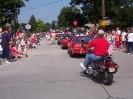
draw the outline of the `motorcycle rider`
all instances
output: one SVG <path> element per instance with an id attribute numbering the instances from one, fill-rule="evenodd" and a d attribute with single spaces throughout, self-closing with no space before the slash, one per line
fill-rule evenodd
<path id="1" fill-rule="evenodd" d="M 88 64 L 91 60 L 94 61 L 98 60 L 99 59 L 103 56 L 106 56 L 107 54 L 108 49 L 109 45 L 109 43 L 104 37 L 105 32 L 103 30 L 99 30 L 97 34 L 98 34 L 98 37 L 92 41 L 93 42 L 88 43 L 88 47 L 90 48 L 94 48 L 94 49 L 91 53 L 87 53 L 85 59 L 84 58 L 84 63 L 80 63 L 81 68 L 85 71 Z"/>

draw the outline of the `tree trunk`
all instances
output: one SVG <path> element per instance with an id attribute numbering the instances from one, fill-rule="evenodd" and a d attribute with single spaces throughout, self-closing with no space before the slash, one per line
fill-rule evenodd
<path id="1" fill-rule="evenodd" d="M 18 19 L 17 12 L 16 2 L 14 5 L 15 9 L 14 16 L 14 22 L 17 23 L 18 23 Z"/>

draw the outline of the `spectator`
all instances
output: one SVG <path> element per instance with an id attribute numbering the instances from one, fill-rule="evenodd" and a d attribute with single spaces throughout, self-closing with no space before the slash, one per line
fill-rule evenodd
<path id="1" fill-rule="evenodd" d="M 116 30 L 116 34 L 121 35 L 121 32 L 117 26 Z"/>
<path id="2" fill-rule="evenodd" d="M 8 28 L 4 29 L 4 33 L 2 33 L 2 40 L 1 44 L 3 49 L 2 56 L 4 63 L 8 63 L 6 64 L 10 63 L 8 60 L 10 53 L 10 47 L 11 37 L 9 36 L 12 36 L 8 33 L 8 29 L 6 29 Z"/>
<path id="3" fill-rule="evenodd" d="M 30 35 L 28 35 L 28 41 L 27 39 L 28 43 L 28 48 L 31 49 L 32 47 L 32 38 L 31 40 L 32 36 Z"/>
<path id="4" fill-rule="evenodd" d="M 33 36 L 31 40 L 32 42 L 32 48 L 35 48 L 36 50 L 36 45 L 35 44 L 36 40 L 36 36 L 34 34 L 34 38 Z"/>
<path id="5" fill-rule="evenodd" d="M 112 30 L 112 35 L 115 35 L 116 33 L 116 32 L 113 28 Z"/>
<path id="6" fill-rule="evenodd" d="M 127 53 L 128 55 L 130 51 L 130 47 L 132 51 L 133 49 L 133 27 L 131 27 L 131 31 L 128 35 L 127 37 L 128 41 L 128 44 Z"/>
<path id="7" fill-rule="evenodd" d="M 122 46 L 124 53 L 126 50 L 126 40 L 125 36 L 127 33 L 123 30 L 122 29 L 121 38 L 122 42 Z"/>
<path id="8" fill-rule="evenodd" d="M 20 30 L 17 30 L 16 33 L 16 37 L 19 38 L 20 32 Z"/>
<path id="9" fill-rule="evenodd" d="M 18 59 L 26 57 L 28 57 L 28 55 L 23 53 L 23 52 L 17 50 L 17 45 L 14 45 L 12 42 L 10 50 L 11 52 L 12 57 L 14 57 Z"/>
<path id="10" fill-rule="evenodd" d="M 123 52 L 127 52 L 128 40 L 127 36 L 128 38 L 128 32 L 125 36 L 125 51 Z"/>
<path id="11" fill-rule="evenodd" d="M 10 26 L 8 32 L 9 33 L 11 38 L 13 38 L 15 33 L 14 32 L 11 28 Z"/>
<path id="12" fill-rule="evenodd" d="M 46 36 L 47 39 L 49 44 L 51 45 L 51 37 L 50 33 L 47 33 Z"/>
<path id="13" fill-rule="evenodd" d="M 53 45 L 55 43 L 56 35 L 55 31 L 53 31 L 51 35 L 51 40 Z"/>
<path id="14" fill-rule="evenodd" d="M 36 45 L 40 45 L 40 36 L 38 34 L 36 37 Z"/>
<path id="15" fill-rule="evenodd" d="M 116 33 L 115 38 L 115 45 L 118 51 L 119 49 L 120 51 L 120 35 L 117 31 Z"/>
<path id="16" fill-rule="evenodd" d="M 112 41 L 112 36 L 111 32 L 108 32 L 107 39 L 109 42 L 110 44 Z"/>

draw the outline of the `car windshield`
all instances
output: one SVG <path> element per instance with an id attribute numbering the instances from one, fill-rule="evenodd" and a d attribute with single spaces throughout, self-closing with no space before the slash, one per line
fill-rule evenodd
<path id="1" fill-rule="evenodd" d="M 74 38 L 73 41 L 74 43 L 78 43 L 82 41 L 87 42 L 88 42 L 92 39 L 89 37 L 76 37 L 78 38 Z"/>

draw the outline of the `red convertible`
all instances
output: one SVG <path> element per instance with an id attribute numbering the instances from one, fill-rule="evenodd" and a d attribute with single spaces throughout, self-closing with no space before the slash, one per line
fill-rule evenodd
<path id="1" fill-rule="evenodd" d="M 75 36 L 73 37 L 72 37 L 70 41 L 68 43 L 68 52 L 70 56 L 71 57 L 72 57 L 76 54 L 82 54 L 80 55 L 85 54 L 88 52 L 88 43 L 92 41 L 93 39 L 91 37 L 87 36 Z M 84 46 L 84 47 L 82 46 L 83 44 Z M 87 47 L 85 47 L 85 46 L 86 46 Z"/>
<path id="2" fill-rule="evenodd" d="M 71 38 L 72 37 L 68 35 L 68 36 L 63 37 L 63 40 L 62 38 L 60 42 L 60 46 L 63 50 L 63 48 L 68 48 L 68 42 L 69 42 Z"/>

